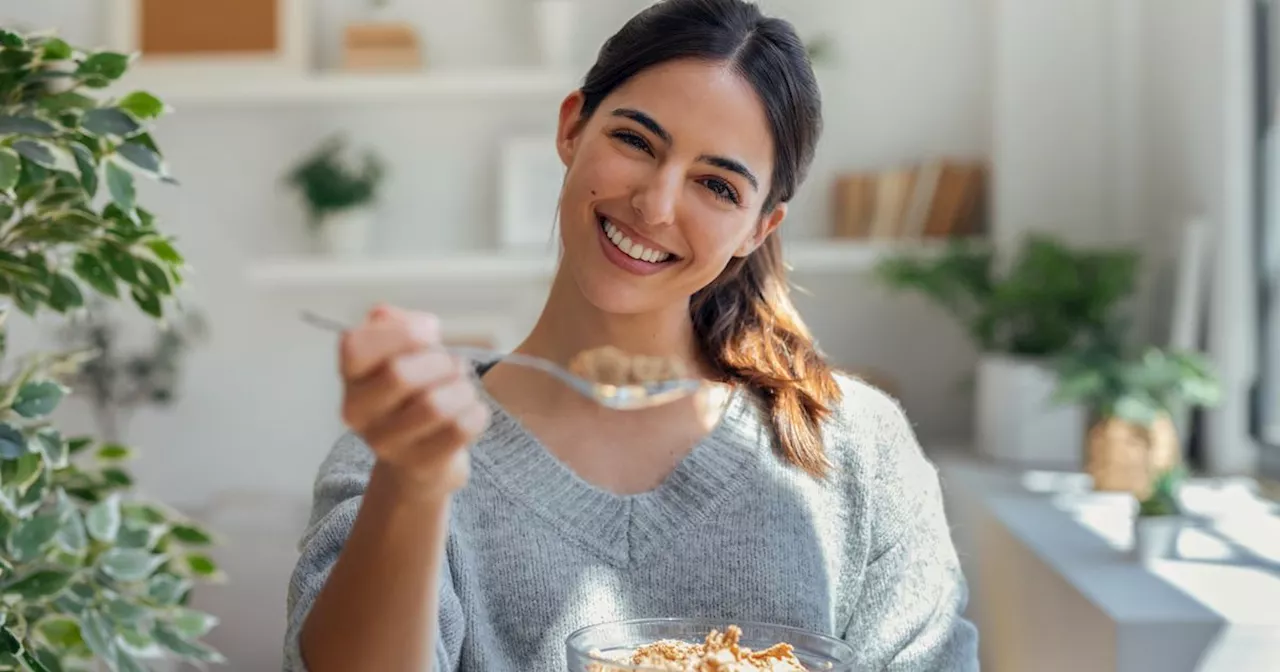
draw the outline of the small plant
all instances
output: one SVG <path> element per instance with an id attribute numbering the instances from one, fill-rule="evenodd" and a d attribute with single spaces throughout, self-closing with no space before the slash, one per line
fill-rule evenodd
<path id="1" fill-rule="evenodd" d="M 212 536 L 192 521 L 162 505 L 134 496 L 127 461 L 134 452 L 125 446 L 85 436 L 64 436 L 51 417 L 71 389 L 67 384 L 93 353 L 36 351 L 0 370 L 0 670 L 47 672 L 90 669 L 129 672 L 144 670 L 147 659 L 178 659 L 196 662 L 222 661 L 222 656 L 201 641 L 217 619 L 186 606 L 194 583 L 222 576 L 206 551 Z M 150 127 L 168 108 L 153 95 L 139 90 L 116 98 L 95 95 L 123 77 L 132 60 L 127 54 L 80 50 L 55 37 L 0 30 L 0 294 L 12 303 L 0 308 L 0 318 L 16 309 L 26 316 L 76 314 L 91 296 L 131 303 L 152 319 L 164 320 L 185 271 L 185 260 L 140 201 L 136 181 L 141 178 L 173 183 Z M 5 323 L 0 320 L 0 357 L 5 356 Z"/>
<path id="2" fill-rule="evenodd" d="M 1149 430 L 1157 421 L 1196 406 L 1211 406 L 1217 404 L 1222 391 L 1208 361 L 1200 353 L 1164 350 L 1150 346 L 1138 355 L 1130 355 L 1115 336 L 1103 338 L 1063 355 L 1057 362 L 1059 383 L 1054 400 L 1061 403 L 1080 403 L 1092 409 L 1102 419 L 1115 418 Z"/>
<path id="3" fill-rule="evenodd" d="M 1074 250 L 1045 235 L 1029 236 L 1008 271 L 1001 274 L 996 267 L 996 260 L 991 250 L 954 241 L 941 256 L 932 259 L 904 256 L 885 260 L 875 269 L 879 278 L 892 288 L 920 293 L 948 311 L 965 326 L 976 346 L 986 353 L 1000 353 L 1031 358 L 1044 358 L 1058 355 L 1105 327 L 1117 306 L 1133 292 L 1138 259 L 1135 253 L 1125 250 Z"/>
<path id="4" fill-rule="evenodd" d="M 300 191 L 308 207 L 310 224 L 314 230 L 323 225 L 327 216 L 368 205 L 375 200 L 385 174 L 383 163 L 373 152 L 367 151 L 358 157 L 353 153 L 346 138 L 339 135 L 327 139 L 315 152 L 308 156 L 287 174 L 286 182 Z"/>
<path id="5" fill-rule="evenodd" d="M 207 327 L 200 313 L 187 309 L 179 317 L 156 329 L 153 342 L 147 350 L 128 353 L 120 351 L 119 326 L 108 317 L 105 306 L 99 303 L 73 318 L 62 332 L 63 341 L 70 347 L 95 353 L 68 381 L 78 395 L 88 399 L 93 408 L 99 430 L 107 441 L 118 442 L 123 440 L 123 432 L 131 411 L 143 405 L 166 406 L 174 401 L 180 377 L 182 358 L 190 348 L 207 336 Z"/>
<path id="6" fill-rule="evenodd" d="M 1140 500 L 1137 513 L 1139 517 L 1150 517 L 1177 516 L 1182 514 L 1182 508 L 1179 501 L 1178 492 L 1182 483 L 1185 479 L 1185 469 L 1180 465 L 1160 472 L 1155 479 L 1151 488 L 1150 494 Z"/>

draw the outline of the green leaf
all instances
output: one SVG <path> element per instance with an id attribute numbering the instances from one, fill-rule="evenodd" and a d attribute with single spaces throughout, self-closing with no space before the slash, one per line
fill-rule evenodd
<path id="1" fill-rule="evenodd" d="M 60 313 L 70 309 L 82 307 L 84 303 L 84 298 L 78 286 L 72 278 L 60 273 L 55 273 L 50 277 L 49 290 L 49 306 Z"/>
<path id="2" fill-rule="evenodd" d="M 13 149 L 24 157 L 40 166 L 47 168 L 57 168 L 57 161 L 54 152 L 50 145 L 36 141 L 35 140 L 16 140 L 12 145 Z"/>
<path id="3" fill-rule="evenodd" d="M 161 318 L 163 315 L 163 310 L 158 296 L 149 289 L 135 286 L 131 291 L 131 295 L 135 304 L 145 313 L 155 318 Z"/>
<path id="4" fill-rule="evenodd" d="M 60 521 L 58 515 L 50 513 L 37 516 L 26 521 L 15 531 L 10 541 L 16 559 L 20 562 L 28 562 L 41 556 L 45 548 L 52 542 L 60 527 Z"/>
<path id="5" fill-rule="evenodd" d="M 19 639 L 8 626 L 0 626 L 0 652 L 15 654 L 19 653 L 23 648 Z"/>
<path id="6" fill-rule="evenodd" d="M 131 136 L 142 130 L 141 125 L 130 115 L 117 108 L 96 108 L 85 113 L 82 122 L 84 128 L 95 135 L 107 137 L 118 137 L 122 138 Z"/>
<path id="7" fill-rule="evenodd" d="M 121 548 L 136 549 L 149 549 L 153 544 L 158 535 L 154 535 L 147 527 L 134 527 L 127 525 L 122 525 L 119 533 L 116 539 L 117 546 Z"/>
<path id="8" fill-rule="evenodd" d="M 26 418 L 36 418 L 43 417 L 53 412 L 66 394 L 70 390 L 56 381 L 44 380 L 27 382 L 21 387 L 12 407 L 13 411 Z"/>
<path id="9" fill-rule="evenodd" d="M 38 103 L 39 108 L 47 113 L 56 115 L 67 111 L 92 109 L 97 106 L 97 101 L 89 96 L 73 91 L 66 91 L 42 97 Z"/>
<path id="10" fill-rule="evenodd" d="M 127 488 L 132 486 L 134 482 L 131 476 L 122 470 L 117 468 L 106 468 L 101 471 L 104 483 L 108 486 L 115 488 Z"/>
<path id="11" fill-rule="evenodd" d="M 4 29 L 0 29 L 0 46 L 15 49 L 21 49 L 26 47 L 25 40 L 18 34 L 12 31 Z"/>
<path id="12" fill-rule="evenodd" d="M 69 583 L 73 575 L 72 571 L 64 570 L 42 569 L 8 583 L 3 589 L 3 593 L 18 596 L 24 599 L 34 601 L 53 597 L 63 590 Z"/>
<path id="13" fill-rule="evenodd" d="M 26 438 L 20 430 L 7 423 L 0 423 L 0 459 L 9 460 L 13 460 L 27 453 L 28 447 Z"/>
<path id="14" fill-rule="evenodd" d="M 172 245 L 169 241 L 160 239 L 158 240 L 153 240 L 147 243 L 148 247 L 153 251 L 160 260 L 176 265 L 184 263 L 183 257 Z"/>
<path id="15" fill-rule="evenodd" d="M 226 662 L 224 657 L 217 651 L 201 643 L 188 641 L 182 638 L 179 634 L 164 623 L 157 622 L 153 630 L 153 635 L 158 643 L 178 655 L 191 660 L 214 663 L 221 663 Z"/>
<path id="16" fill-rule="evenodd" d="M 42 647 L 38 647 L 35 652 L 36 657 L 45 667 L 50 672 L 64 672 L 64 668 L 61 663 L 56 654 L 48 649 Z M 82 640 L 79 645 L 83 645 Z"/>
<path id="17" fill-rule="evenodd" d="M 220 572 L 216 564 L 209 556 L 199 553 L 191 553 L 184 558 L 187 566 L 194 575 L 203 578 L 216 578 L 220 576 Z"/>
<path id="18" fill-rule="evenodd" d="M 81 615 L 81 634 L 89 648 L 99 659 L 110 660 L 114 659 L 115 649 L 111 628 L 106 618 L 97 609 L 88 609 Z"/>
<path id="19" fill-rule="evenodd" d="M 88 544 L 88 540 L 83 520 L 78 510 L 74 509 L 63 517 L 55 541 L 68 551 L 77 554 L 85 550 Z"/>
<path id="20" fill-rule="evenodd" d="M 90 447 L 95 443 L 93 437 L 81 436 L 79 437 L 74 437 L 68 440 L 68 451 L 71 455 L 75 455 Z"/>
<path id="21" fill-rule="evenodd" d="M 148 668 L 144 666 L 128 652 L 123 648 L 118 648 L 115 668 L 119 672 L 149 672 Z"/>
<path id="22" fill-rule="evenodd" d="M 172 293 L 173 288 L 166 271 L 156 263 L 148 259 L 138 259 L 139 266 L 147 280 L 150 287 L 157 295 L 167 295 Z"/>
<path id="23" fill-rule="evenodd" d="M 120 279 L 135 286 L 139 281 L 139 272 L 137 262 L 127 249 L 118 244 L 106 243 L 100 249 L 102 256 L 106 261 L 111 271 L 115 273 Z"/>
<path id="24" fill-rule="evenodd" d="M 204 546 L 211 545 L 214 541 L 211 535 L 203 529 L 193 524 L 179 524 L 172 528 L 171 533 L 174 537 L 184 544 L 192 546 Z"/>
<path id="25" fill-rule="evenodd" d="M 166 606 L 176 605 L 183 599 L 192 586 L 191 581 L 169 573 L 161 573 L 152 576 L 148 582 L 148 596 L 159 605 Z"/>
<path id="26" fill-rule="evenodd" d="M 52 428 L 43 428 L 35 433 L 35 439 L 44 458 L 49 467 L 53 469 L 62 469 L 67 466 L 69 457 L 68 446 L 58 431 Z"/>
<path id="27" fill-rule="evenodd" d="M 108 443 L 99 448 L 96 454 L 97 459 L 108 462 L 113 462 L 130 460 L 134 458 L 134 452 L 130 447 L 115 443 Z"/>
<path id="28" fill-rule="evenodd" d="M 76 75 L 97 81 L 104 80 L 108 83 L 121 77 L 127 69 L 130 59 L 127 55 L 111 52 L 101 52 L 92 55 L 85 59 L 76 70 Z"/>
<path id="29" fill-rule="evenodd" d="M 36 627 L 37 631 L 52 645 L 61 649 L 71 649 L 83 644 L 80 625 L 76 619 L 66 616 L 54 615 L 41 620 Z"/>
<path id="30" fill-rule="evenodd" d="M 41 472 L 41 456 L 36 452 L 28 452 L 16 460 L 4 463 L 4 473 L 6 477 L 5 485 L 17 487 L 21 491 L 25 491 L 35 480 Z M 33 450 L 29 442 L 28 451 Z"/>
<path id="31" fill-rule="evenodd" d="M 102 294 L 115 298 L 119 296 L 116 280 L 99 258 L 87 252 L 79 252 L 76 256 L 73 266 L 76 275 Z"/>
<path id="32" fill-rule="evenodd" d="M 216 616 L 196 610 L 185 608 L 176 608 L 169 620 L 173 628 L 186 640 L 195 640 L 205 636 L 220 622 Z"/>
<path id="33" fill-rule="evenodd" d="M 44 121 L 33 117 L 0 115 L 0 135 L 21 135 L 43 137 L 47 137 L 55 135 L 57 131 L 56 127 Z"/>
<path id="34" fill-rule="evenodd" d="M 80 143 L 76 142 L 70 144 L 80 178 L 80 182 L 87 195 L 91 197 L 96 196 L 98 184 L 97 160 L 89 149 Z"/>
<path id="35" fill-rule="evenodd" d="M 31 672 L 54 672 L 44 664 L 43 660 L 40 659 L 29 650 L 24 650 L 21 656 L 24 663 L 30 668 Z"/>
<path id="36" fill-rule="evenodd" d="M 0 147 L 0 190 L 7 191 L 14 188 L 18 181 L 21 170 L 21 160 L 19 155 L 14 151 L 8 148 Z"/>
<path id="37" fill-rule="evenodd" d="M 118 155 L 145 172 L 156 175 L 161 175 L 167 172 L 160 157 L 149 149 L 137 143 L 131 142 L 124 142 L 117 150 Z"/>
<path id="38" fill-rule="evenodd" d="M 119 495 L 113 494 L 102 501 L 90 508 L 85 519 L 86 527 L 91 537 L 99 541 L 109 542 L 115 539 L 119 531 L 121 522 L 120 503 Z"/>
<path id="39" fill-rule="evenodd" d="M 113 201 L 126 211 L 132 211 L 136 205 L 136 194 L 133 176 L 115 163 L 108 162 L 106 168 L 107 185 Z"/>
<path id="40" fill-rule="evenodd" d="M 111 548 L 100 557 L 101 568 L 110 576 L 120 581 L 133 582 L 145 579 L 167 560 L 164 555 L 154 555 L 145 549 L 137 548 Z"/>
<path id="41" fill-rule="evenodd" d="M 144 91 L 133 91 L 119 101 L 118 107 L 128 112 L 138 119 L 153 119 L 162 115 L 166 110 L 165 104 L 153 95 Z"/>
<path id="42" fill-rule="evenodd" d="M 53 37 L 43 40 L 43 58 L 45 61 L 58 60 L 65 60 L 73 57 L 73 49 L 68 43 L 61 39 Z"/>

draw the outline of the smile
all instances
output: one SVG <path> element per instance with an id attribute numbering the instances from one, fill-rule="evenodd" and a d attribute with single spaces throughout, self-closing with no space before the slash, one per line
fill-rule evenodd
<path id="1" fill-rule="evenodd" d="M 605 217 L 599 216 L 600 224 L 606 237 L 612 245 L 624 254 L 633 259 L 654 264 L 661 264 L 673 259 L 674 255 L 668 252 L 651 248 L 631 239 Z"/>

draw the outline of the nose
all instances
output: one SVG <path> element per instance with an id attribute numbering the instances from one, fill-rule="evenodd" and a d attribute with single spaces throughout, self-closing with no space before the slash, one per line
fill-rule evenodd
<path id="1" fill-rule="evenodd" d="M 677 170 L 660 170 L 654 172 L 649 180 L 637 187 L 631 198 L 631 206 L 646 226 L 662 226 L 674 223 L 676 205 L 683 179 Z"/>

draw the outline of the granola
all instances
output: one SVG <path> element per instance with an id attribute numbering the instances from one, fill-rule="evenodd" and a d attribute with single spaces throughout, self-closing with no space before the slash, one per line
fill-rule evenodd
<path id="1" fill-rule="evenodd" d="M 657 356 L 633 355 L 613 346 L 604 346 L 580 352 L 570 363 L 569 369 L 576 374 L 594 382 L 611 385 L 631 385 L 675 379 L 688 377 L 688 372 L 683 362 L 673 358 Z"/>
<path id="2" fill-rule="evenodd" d="M 731 625 L 723 632 L 712 630 L 703 643 L 698 644 L 676 640 L 662 640 L 640 647 L 616 660 L 619 664 L 669 672 L 809 672 L 794 655 L 792 645 L 780 642 L 758 652 L 739 645 L 741 630 L 737 625 Z M 605 664 L 593 664 L 588 672 L 610 672 L 613 668 Z"/>

